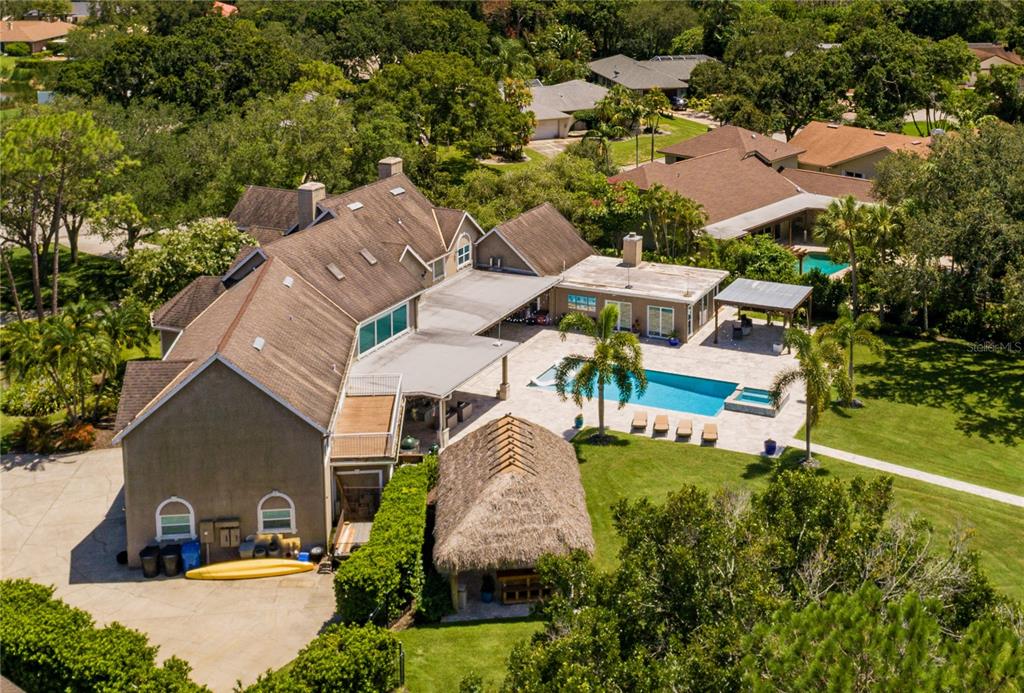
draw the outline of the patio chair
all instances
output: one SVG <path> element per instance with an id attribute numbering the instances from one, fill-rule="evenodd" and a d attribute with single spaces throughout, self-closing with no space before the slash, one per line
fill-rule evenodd
<path id="1" fill-rule="evenodd" d="M 692 436 L 693 426 L 691 419 L 682 419 L 677 423 L 676 434 L 676 438 L 684 438 L 688 439 Z"/>
<path id="2" fill-rule="evenodd" d="M 638 429 L 645 431 L 647 427 L 648 420 L 646 411 L 637 411 L 634 415 L 631 426 L 631 430 L 635 431 Z"/>
<path id="3" fill-rule="evenodd" d="M 655 417 L 653 428 L 653 435 L 667 435 L 669 428 L 669 421 L 667 415 L 662 414 Z"/>
<path id="4" fill-rule="evenodd" d="M 706 423 L 703 428 L 702 433 L 702 443 L 707 443 L 714 446 L 718 439 L 718 431 L 717 424 L 713 423 Z"/>

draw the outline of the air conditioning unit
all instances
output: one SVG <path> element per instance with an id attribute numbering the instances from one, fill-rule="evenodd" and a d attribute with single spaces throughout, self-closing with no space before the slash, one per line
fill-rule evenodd
<path id="1" fill-rule="evenodd" d="M 502 267 L 502 257 L 498 256 L 491 256 L 489 259 L 489 266 L 491 269 L 500 270 Z"/>

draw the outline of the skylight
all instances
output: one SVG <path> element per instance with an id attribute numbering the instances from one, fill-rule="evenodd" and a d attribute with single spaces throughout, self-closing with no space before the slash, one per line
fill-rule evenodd
<path id="1" fill-rule="evenodd" d="M 339 267 L 334 263 L 330 263 L 325 266 L 338 281 L 342 280 L 345 276 Z"/>
<path id="2" fill-rule="evenodd" d="M 366 261 L 370 266 L 377 264 L 377 260 L 370 251 L 364 248 L 359 251 L 361 255 Z"/>
<path id="3" fill-rule="evenodd" d="M 291 275 L 284 277 L 283 282 L 284 286 L 290 288 L 292 287 L 294 283 L 294 279 Z"/>
<path id="4" fill-rule="evenodd" d="M 360 202 L 353 202 L 347 205 L 348 209 L 349 209 L 353 211 L 363 208 L 363 204 Z"/>
<path id="5" fill-rule="evenodd" d="M 254 340 L 252 346 L 258 351 L 262 351 L 263 347 L 265 346 L 265 342 L 264 338 L 257 336 Z"/>
<path id="6" fill-rule="evenodd" d="M 404 193 L 405 193 L 405 189 L 402 187 L 396 187 L 389 190 L 390 194 L 394 196 L 398 196 Z"/>

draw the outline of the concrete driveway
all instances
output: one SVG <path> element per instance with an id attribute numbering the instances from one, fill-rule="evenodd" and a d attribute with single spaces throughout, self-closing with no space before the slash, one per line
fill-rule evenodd
<path id="1" fill-rule="evenodd" d="M 548 158 L 553 158 L 564 151 L 569 144 L 580 141 L 580 137 L 572 138 L 536 140 L 530 142 L 527 147 L 543 155 Z"/>
<path id="2" fill-rule="evenodd" d="M 148 634 L 151 644 L 159 646 L 159 661 L 175 654 L 193 666 L 193 678 L 217 691 L 230 691 L 238 679 L 247 685 L 268 668 L 278 668 L 292 659 L 332 617 L 334 606 L 331 576 L 308 573 L 284 577 L 232 582 L 188 581 L 181 577 L 144 579 L 141 573 L 116 564 L 115 555 L 124 548 L 124 526 L 121 449 L 107 449 L 74 455 L 39 459 L 28 456 L 4 456 L 0 477 L 0 574 L 5 578 L 29 578 L 40 583 L 56 585 L 56 595 L 72 605 L 88 611 L 100 625 L 115 621 Z"/>

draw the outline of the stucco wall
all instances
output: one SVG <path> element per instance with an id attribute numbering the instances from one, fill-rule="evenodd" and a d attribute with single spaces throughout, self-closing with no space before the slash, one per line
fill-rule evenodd
<path id="1" fill-rule="evenodd" d="M 492 233 L 483 238 L 475 248 L 476 256 L 475 261 L 479 267 L 489 267 L 490 257 L 501 257 L 503 269 L 515 270 L 533 274 L 533 273 L 523 260 L 498 235 Z"/>
<path id="2" fill-rule="evenodd" d="M 174 495 L 185 499 L 194 507 L 197 533 L 201 519 L 238 518 L 242 537 L 257 532 L 257 505 L 263 496 L 274 490 L 288 495 L 295 504 L 298 534 L 306 546 L 325 542 L 329 530 L 324 525 L 324 498 L 323 445 L 320 433 L 223 364 L 214 363 L 123 439 L 123 452 L 128 554 L 131 566 L 139 565 L 138 551 L 156 538 L 155 510 L 162 501 Z"/>
<path id="3" fill-rule="evenodd" d="M 661 299 L 648 299 L 619 295 L 612 292 L 597 292 L 555 287 L 552 291 L 553 298 L 552 313 L 556 320 L 568 311 L 568 294 L 597 297 L 596 312 L 602 310 L 607 300 L 630 303 L 632 307 L 632 318 L 634 322 L 639 319 L 641 334 L 646 337 L 648 328 L 647 321 L 647 310 L 649 306 L 674 308 L 674 327 L 681 341 L 687 341 L 686 321 L 688 304 L 681 302 L 674 302 Z M 694 333 L 702 326 L 699 301 L 694 306 Z M 713 319 L 713 305 L 709 296 L 706 322 Z"/>
<path id="4" fill-rule="evenodd" d="M 844 175 L 848 172 L 860 173 L 865 179 L 873 179 L 876 174 L 876 165 L 891 154 L 886 150 L 882 150 L 865 156 L 850 160 L 834 167 L 825 167 L 811 166 L 804 164 L 800 164 L 799 168 L 839 175 Z"/>
<path id="5" fill-rule="evenodd" d="M 161 350 L 161 354 L 162 356 L 167 354 L 180 332 L 172 330 L 157 330 L 160 336 Z"/>
<path id="6" fill-rule="evenodd" d="M 465 270 L 472 268 L 476 259 L 475 256 L 476 250 L 475 243 L 479 239 L 480 235 L 471 222 L 464 220 L 459 230 L 455 235 L 451 250 L 446 256 L 445 269 L 446 273 L 446 277 L 453 277 L 460 270 L 457 266 L 457 250 L 464 237 L 468 237 L 470 243 L 472 247 L 472 261 L 461 269 Z"/>

